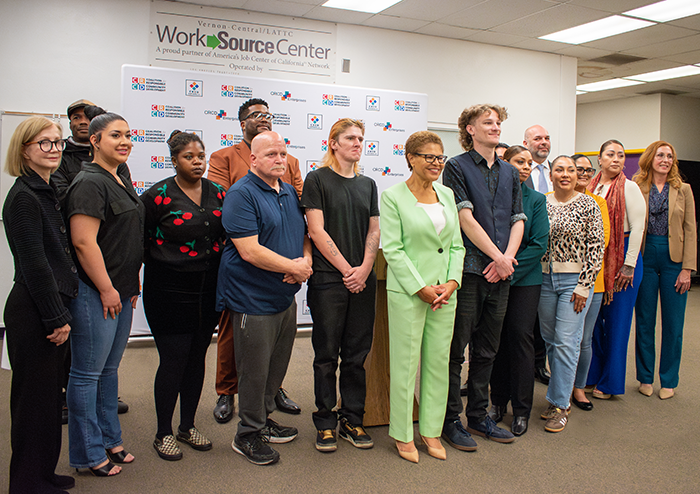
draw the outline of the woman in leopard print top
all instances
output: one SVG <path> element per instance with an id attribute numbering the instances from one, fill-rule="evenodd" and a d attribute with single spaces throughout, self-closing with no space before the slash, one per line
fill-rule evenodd
<path id="1" fill-rule="evenodd" d="M 575 191 L 577 179 L 576 167 L 573 160 L 567 156 L 559 156 L 551 165 L 551 176 L 554 192 L 547 196 L 547 211 L 550 224 L 548 247 L 542 259 L 543 282 L 538 311 L 542 336 L 545 341 L 552 375 L 546 395 L 550 405 L 541 415 L 546 420 L 545 431 L 556 432 L 563 430 L 568 420 L 569 401 L 573 388 L 584 324 L 596 276 L 601 266 L 604 250 L 604 231 L 601 213 L 595 199 Z"/>

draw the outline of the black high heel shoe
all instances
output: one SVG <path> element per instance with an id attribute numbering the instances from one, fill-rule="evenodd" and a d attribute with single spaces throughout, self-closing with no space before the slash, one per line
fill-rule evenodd
<path id="1" fill-rule="evenodd" d="M 108 463 L 100 467 L 96 468 L 91 467 L 87 469 L 95 476 L 98 477 L 105 477 L 117 475 L 122 472 L 120 471 L 112 475 L 110 475 L 111 470 L 117 466 L 112 463 L 109 460 Z M 76 468 L 76 472 L 80 472 L 78 468 Z"/>
<path id="2" fill-rule="evenodd" d="M 130 461 L 125 461 L 125 458 L 130 454 L 126 450 L 122 450 L 117 452 L 111 452 L 108 450 L 105 451 L 110 461 L 119 464 L 127 464 L 131 463 L 135 460 L 133 459 Z"/>

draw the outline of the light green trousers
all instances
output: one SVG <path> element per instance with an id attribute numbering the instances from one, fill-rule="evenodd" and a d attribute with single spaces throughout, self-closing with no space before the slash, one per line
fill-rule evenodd
<path id="1" fill-rule="evenodd" d="M 439 437 L 442 431 L 446 408 L 449 380 L 449 354 L 453 331 L 457 299 L 456 294 L 451 297 L 448 305 L 433 312 L 428 304 L 420 300 L 417 295 L 411 296 L 403 293 L 388 291 L 389 340 L 390 344 L 390 420 L 389 435 L 398 441 L 409 442 L 413 440 L 413 404 L 417 371 L 420 360 L 421 368 L 419 406 L 419 432 L 425 437 Z"/>

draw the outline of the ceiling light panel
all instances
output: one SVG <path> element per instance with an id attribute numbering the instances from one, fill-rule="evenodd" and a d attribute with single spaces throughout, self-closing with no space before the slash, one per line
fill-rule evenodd
<path id="1" fill-rule="evenodd" d="M 626 87 L 642 84 L 644 83 L 642 81 L 638 81 L 616 78 L 618 79 L 614 79 L 579 85 L 576 86 L 577 91 L 593 92 Z"/>
<path id="2" fill-rule="evenodd" d="M 541 39 L 571 44 L 580 44 L 632 31 L 653 25 L 655 24 L 652 22 L 615 15 L 585 24 L 540 37 Z"/>
<path id="3" fill-rule="evenodd" d="M 645 19 L 657 22 L 665 22 L 690 16 L 700 14 L 700 1 L 696 0 L 665 0 L 660 2 L 649 5 L 625 12 L 624 15 Z"/>
<path id="4" fill-rule="evenodd" d="M 356 11 L 375 14 L 384 10 L 400 2 L 402 0 L 329 0 L 321 6 L 339 9 Z"/>
<path id="5" fill-rule="evenodd" d="M 635 75 L 625 76 L 625 79 L 647 82 L 653 82 L 690 76 L 700 75 L 700 67 L 695 65 L 688 65 L 662 70 L 656 71 Z"/>

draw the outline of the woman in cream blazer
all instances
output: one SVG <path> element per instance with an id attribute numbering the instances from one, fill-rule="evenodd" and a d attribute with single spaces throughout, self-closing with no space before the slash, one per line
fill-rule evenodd
<path id="1" fill-rule="evenodd" d="M 662 338 L 659 372 L 661 388 L 658 395 L 662 399 L 671 398 L 678 384 L 687 291 L 690 287 L 690 275 L 696 268 L 697 241 L 694 198 L 690 185 L 682 182 L 678 169 L 676 153 L 672 145 L 663 141 L 656 141 L 649 146 L 642 155 L 639 162 L 640 169 L 634 177 L 646 200 L 648 214 L 646 236 L 642 248 L 644 264 L 644 272 L 636 304 L 636 370 L 640 393 L 650 397 L 653 393 L 653 381 L 655 362 L 655 333 L 657 302 L 660 294 L 662 315 Z"/>
<path id="2" fill-rule="evenodd" d="M 386 190 L 381 197 L 381 224 L 383 251 L 388 264 L 387 280 L 390 348 L 390 434 L 396 441 L 400 456 L 412 462 L 418 462 L 418 454 L 413 441 L 413 401 L 417 369 L 420 359 L 421 371 L 419 410 L 419 430 L 431 456 L 445 460 L 446 453 L 440 442 L 447 401 L 449 352 L 453 332 L 456 298 L 450 298 L 461 282 L 465 250 L 462 242 L 458 216 L 451 190 L 435 182 L 442 172 L 446 158 L 440 138 L 431 132 L 423 131 L 411 135 L 406 144 L 406 157 L 411 174 L 408 180 Z"/>

